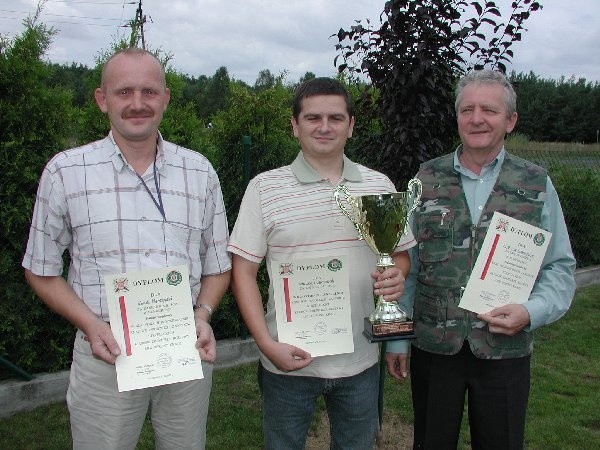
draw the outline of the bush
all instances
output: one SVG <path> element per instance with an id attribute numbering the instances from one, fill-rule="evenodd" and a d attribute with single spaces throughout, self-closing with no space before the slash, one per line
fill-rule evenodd
<path id="1" fill-rule="evenodd" d="M 600 222 L 600 209 L 598 205 L 600 189 L 600 176 L 598 169 L 575 167 L 565 164 L 555 164 L 550 165 L 549 172 L 559 195 L 570 237 L 572 248 L 576 258 L 578 267 L 583 267 L 600 264 L 600 234 L 598 234 L 597 227 Z"/>

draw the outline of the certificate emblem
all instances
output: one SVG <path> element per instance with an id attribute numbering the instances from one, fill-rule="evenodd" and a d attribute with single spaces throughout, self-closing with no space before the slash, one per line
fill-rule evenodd
<path id="1" fill-rule="evenodd" d="M 496 226 L 496 230 L 498 231 L 507 232 L 507 228 L 509 223 L 508 220 L 500 218 L 499 218 Z"/>
<path id="2" fill-rule="evenodd" d="M 537 233 L 533 238 L 533 242 L 538 246 L 539 246 L 543 245 L 545 241 L 545 237 L 544 234 L 540 233 Z"/>
<path id="3" fill-rule="evenodd" d="M 128 287 L 128 282 L 127 278 L 119 278 L 114 280 L 114 291 L 117 293 L 121 292 L 125 292 L 129 290 Z"/>
<path id="4" fill-rule="evenodd" d="M 342 264 L 341 260 L 337 259 L 333 259 L 330 261 L 329 262 L 327 266 L 330 271 L 337 271 L 341 269 L 342 268 Z"/>
<path id="5" fill-rule="evenodd" d="M 283 263 L 281 264 L 280 265 L 280 275 L 288 275 L 293 274 L 293 264 L 291 263 Z"/>
<path id="6" fill-rule="evenodd" d="M 179 285 L 182 281 L 182 276 L 180 272 L 176 270 L 170 271 L 167 275 L 166 279 L 168 284 L 172 286 L 176 286 Z"/>

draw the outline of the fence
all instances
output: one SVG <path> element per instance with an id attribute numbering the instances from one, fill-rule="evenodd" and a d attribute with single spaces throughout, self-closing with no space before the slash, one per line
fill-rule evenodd
<path id="1" fill-rule="evenodd" d="M 600 221 L 600 145 L 526 143 L 522 145 L 515 146 L 514 153 L 547 169 L 559 196 L 577 263 L 577 267 L 583 267 L 600 264 L 600 235 L 596 229 Z"/>

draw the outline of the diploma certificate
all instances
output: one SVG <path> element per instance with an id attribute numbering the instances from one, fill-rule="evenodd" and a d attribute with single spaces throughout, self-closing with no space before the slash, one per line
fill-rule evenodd
<path id="1" fill-rule="evenodd" d="M 111 329 L 121 349 L 121 353 L 116 360 L 116 369 L 119 392 L 203 378 L 201 361 L 198 351 L 195 347 L 196 337 L 188 270 L 186 265 L 139 271 L 105 276 L 105 282 Z"/>
<path id="2" fill-rule="evenodd" d="M 495 212 L 492 218 L 480 252 L 458 307 L 477 313 L 486 313 L 497 307 L 512 303 L 521 304 L 527 301 L 539 272 L 547 247 L 552 235 L 551 233 L 500 213 Z"/>
<path id="3" fill-rule="evenodd" d="M 349 291 L 349 273 L 347 256 L 327 257 L 287 261 L 272 261 L 271 265 L 278 336 L 278 341 L 293 345 L 310 353 L 313 357 L 354 352 L 354 348 Z"/>

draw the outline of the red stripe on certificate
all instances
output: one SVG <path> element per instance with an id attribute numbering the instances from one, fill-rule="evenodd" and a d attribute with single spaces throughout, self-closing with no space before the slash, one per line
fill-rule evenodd
<path id="1" fill-rule="evenodd" d="M 292 322 L 291 311 L 291 303 L 289 289 L 289 279 L 287 278 L 283 278 L 284 288 L 284 297 L 285 303 L 286 317 L 286 321 L 288 322 Z"/>
<path id="2" fill-rule="evenodd" d="M 496 249 L 500 236 L 499 234 L 496 234 L 489 254 L 488 255 L 487 259 L 480 278 L 482 280 L 484 280 L 487 274 L 490 264 L 491 266 L 492 259 Z"/>
<path id="3" fill-rule="evenodd" d="M 130 335 L 128 323 L 124 296 L 119 296 L 119 303 L 121 316 L 123 327 L 124 337 L 125 341 L 126 353 L 127 357 L 132 355 L 130 339 Z"/>

